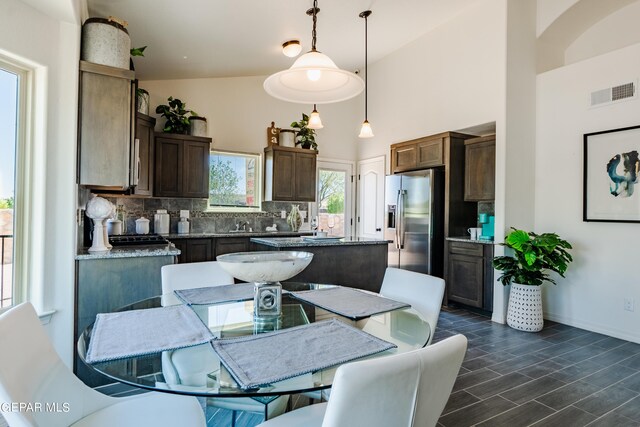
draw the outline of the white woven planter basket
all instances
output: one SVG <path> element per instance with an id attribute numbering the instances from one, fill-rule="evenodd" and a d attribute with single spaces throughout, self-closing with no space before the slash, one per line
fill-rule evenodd
<path id="1" fill-rule="evenodd" d="M 507 317 L 507 324 L 511 327 L 518 330 L 530 332 L 537 332 L 543 329 L 544 322 L 543 316 L 541 290 L 540 286 L 525 285 L 514 283 L 511 286 L 511 290 L 509 298 Z"/>

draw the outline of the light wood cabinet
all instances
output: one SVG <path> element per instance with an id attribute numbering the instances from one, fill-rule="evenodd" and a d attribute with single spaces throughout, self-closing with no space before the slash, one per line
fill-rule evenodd
<path id="1" fill-rule="evenodd" d="M 317 151 L 313 150 L 273 146 L 265 148 L 265 201 L 291 201 L 312 202 L 316 200 L 316 173 Z"/>
<path id="2" fill-rule="evenodd" d="M 465 140 L 465 201 L 491 201 L 495 199 L 495 135 L 482 137 Z"/>
<path id="3" fill-rule="evenodd" d="M 158 197 L 174 197 L 205 198 L 209 197 L 209 158 L 211 138 L 175 134 L 155 133 L 155 168 L 154 195 Z"/>
<path id="4" fill-rule="evenodd" d="M 79 110 L 78 183 L 86 187 L 116 190 L 128 189 L 133 183 L 135 165 L 132 152 L 134 148 L 132 140 L 135 107 L 133 93 L 134 72 L 128 70 L 80 61 Z"/>

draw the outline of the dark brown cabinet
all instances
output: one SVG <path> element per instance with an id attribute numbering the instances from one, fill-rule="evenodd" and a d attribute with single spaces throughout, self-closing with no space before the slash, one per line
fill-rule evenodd
<path id="1" fill-rule="evenodd" d="M 482 137 L 465 140 L 465 201 L 491 201 L 495 199 L 495 135 Z"/>
<path id="2" fill-rule="evenodd" d="M 444 139 L 442 134 L 435 135 L 395 144 L 391 146 L 391 172 L 396 173 L 445 165 L 444 150 Z"/>
<path id="3" fill-rule="evenodd" d="M 186 135 L 155 133 L 155 170 L 154 195 L 160 197 L 174 197 L 207 198 L 209 194 L 209 156 L 211 139 Z"/>
<path id="4" fill-rule="evenodd" d="M 178 263 L 186 263 L 211 261 L 215 259 L 214 246 L 213 238 L 189 238 L 187 239 L 172 239 L 171 242 L 181 251 L 181 255 L 178 256 Z"/>
<path id="5" fill-rule="evenodd" d="M 493 245 L 489 244 L 459 242 L 455 241 L 448 241 L 447 261 L 446 270 L 447 300 L 482 309 L 486 311 L 492 311 L 493 293 L 493 268 L 491 264 L 493 257 Z"/>
<path id="6" fill-rule="evenodd" d="M 265 201 L 316 201 L 316 169 L 317 151 L 313 150 L 274 146 L 265 148 Z"/>
<path id="7" fill-rule="evenodd" d="M 215 256 L 223 255 L 225 254 L 237 252 L 245 252 L 249 251 L 250 245 L 250 239 L 247 237 L 232 237 L 228 238 L 215 238 Z"/>
<path id="8" fill-rule="evenodd" d="M 154 166 L 154 154 L 155 150 L 154 141 L 154 128 L 156 119 L 144 114 L 138 112 L 136 116 L 135 140 L 134 151 L 134 159 L 137 163 L 134 180 L 135 186 L 132 191 L 132 194 L 147 196 L 153 196 Z"/>

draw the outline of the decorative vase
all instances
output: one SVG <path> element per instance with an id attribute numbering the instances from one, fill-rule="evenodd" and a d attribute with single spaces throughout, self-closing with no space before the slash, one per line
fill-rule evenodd
<path id="1" fill-rule="evenodd" d="M 291 211 L 288 216 L 287 218 L 287 222 L 290 227 L 291 227 L 292 231 L 297 232 L 302 224 L 302 217 L 299 210 L 299 206 L 297 205 L 291 205 Z"/>
<path id="2" fill-rule="evenodd" d="M 203 117 L 196 116 L 192 116 L 189 118 L 190 126 L 190 135 L 194 136 L 207 137 L 207 119 Z"/>
<path id="3" fill-rule="evenodd" d="M 141 92 L 137 94 L 137 96 L 138 106 L 137 111 L 143 114 L 148 115 L 149 115 L 149 94 L 144 92 Z"/>
<path id="4" fill-rule="evenodd" d="M 529 332 L 537 332 L 543 329 L 544 322 L 543 318 L 542 299 L 540 286 L 527 285 L 512 283 L 508 306 L 507 317 L 507 324 L 511 327 L 518 330 Z"/>

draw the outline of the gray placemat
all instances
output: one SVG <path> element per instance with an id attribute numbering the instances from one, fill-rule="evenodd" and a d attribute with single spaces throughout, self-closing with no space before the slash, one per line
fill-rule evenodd
<path id="1" fill-rule="evenodd" d="M 345 287 L 336 287 L 332 288 L 295 292 L 290 293 L 297 298 L 329 311 L 351 319 L 359 319 L 401 308 L 410 307 L 410 304 L 403 303 L 376 295 Z"/>
<path id="2" fill-rule="evenodd" d="M 324 321 L 264 334 L 237 338 L 212 341 L 212 345 L 223 363 L 242 389 L 246 390 L 323 369 L 359 358 L 382 352 L 397 346 L 334 319 Z"/>
<path id="3" fill-rule="evenodd" d="M 87 363 L 95 363 L 148 354 L 206 343 L 215 337 L 190 307 L 182 305 L 175 306 L 102 314 L 97 315 L 86 356 Z"/>
<path id="4" fill-rule="evenodd" d="M 215 286 L 187 289 L 174 291 L 180 300 L 189 305 L 204 305 L 220 303 L 250 300 L 254 298 L 254 283 L 243 283 L 237 284 Z"/>

